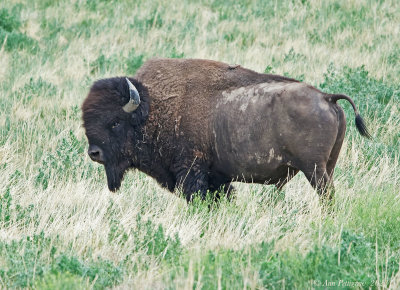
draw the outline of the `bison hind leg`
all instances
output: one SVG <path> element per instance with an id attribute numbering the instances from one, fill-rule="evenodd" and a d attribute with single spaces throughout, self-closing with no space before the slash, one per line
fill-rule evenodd
<path id="1" fill-rule="evenodd" d="M 299 170 L 293 167 L 287 166 L 286 165 L 284 170 L 286 173 L 285 177 L 279 179 L 275 184 L 275 186 L 278 191 L 282 191 L 283 186 L 284 186 L 297 174 Z"/>
<path id="2" fill-rule="evenodd" d="M 328 202 L 332 200 L 334 193 L 334 188 L 331 176 L 328 174 L 325 166 L 315 166 L 314 169 L 302 170 L 306 177 L 310 183 L 317 191 L 323 201 L 328 201 Z"/>
<path id="3" fill-rule="evenodd" d="M 333 178 L 334 170 L 343 142 L 345 134 L 346 126 L 345 118 L 344 115 L 343 110 L 339 109 L 338 110 L 337 112 L 338 116 L 338 120 L 339 124 L 337 136 L 326 165 L 326 169 L 328 174 L 331 179 Z"/>

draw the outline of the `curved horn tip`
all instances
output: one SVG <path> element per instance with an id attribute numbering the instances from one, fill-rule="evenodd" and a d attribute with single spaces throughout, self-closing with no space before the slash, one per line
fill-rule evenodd
<path id="1" fill-rule="evenodd" d="M 130 82 L 128 78 L 127 77 L 125 78 L 128 84 L 129 88 L 130 99 L 129 100 L 127 104 L 123 106 L 123 110 L 128 113 L 130 113 L 136 110 L 140 103 L 140 97 L 139 93 L 134 85 Z"/>
<path id="2" fill-rule="evenodd" d="M 136 88 L 132 83 L 126 76 L 125 78 L 128 84 L 129 88 L 129 89 L 135 91 L 139 96 L 139 94 Z"/>

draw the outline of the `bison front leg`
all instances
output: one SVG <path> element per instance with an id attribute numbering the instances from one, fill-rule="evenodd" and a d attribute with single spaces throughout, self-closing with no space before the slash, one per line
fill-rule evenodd
<path id="1" fill-rule="evenodd" d="M 231 182 L 223 183 L 217 183 L 214 181 L 215 182 L 211 182 L 209 189 L 214 192 L 215 199 L 213 200 L 218 201 L 219 201 L 222 196 L 226 196 L 226 198 L 230 201 L 232 201 L 235 197 L 236 193 L 236 189 L 235 188 L 232 184 Z"/>
<path id="2" fill-rule="evenodd" d="M 193 200 L 194 194 L 199 193 L 201 199 L 205 199 L 207 192 L 209 188 L 208 175 L 206 170 L 201 165 L 197 164 L 193 164 L 189 167 L 187 166 L 183 166 L 179 168 L 176 173 L 176 178 L 177 182 L 176 187 L 181 189 L 186 198 L 187 202 L 191 202 Z"/>
<path id="3" fill-rule="evenodd" d="M 224 184 L 223 190 L 228 200 L 231 201 L 235 199 L 236 194 L 236 190 L 234 186 L 233 186 L 231 182 Z"/>

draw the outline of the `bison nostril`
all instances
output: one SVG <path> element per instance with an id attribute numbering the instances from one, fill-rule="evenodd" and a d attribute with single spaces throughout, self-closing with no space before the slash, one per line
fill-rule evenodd
<path id="1" fill-rule="evenodd" d="M 93 145 L 91 146 L 90 146 L 88 150 L 88 154 L 93 161 L 102 162 L 104 162 L 103 157 L 103 155 L 101 149 L 97 146 Z"/>
<path id="2" fill-rule="evenodd" d="M 100 154 L 100 152 L 98 151 L 90 151 L 89 153 L 90 157 L 95 158 L 99 156 Z"/>

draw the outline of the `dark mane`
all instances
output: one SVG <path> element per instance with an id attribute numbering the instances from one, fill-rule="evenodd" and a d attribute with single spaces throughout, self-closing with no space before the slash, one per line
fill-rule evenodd
<path id="1" fill-rule="evenodd" d="M 129 88 L 127 83 L 125 77 L 113 77 L 115 78 L 101 79 L 96 81 L 92 86 L 87 97 L 82 105 L 83 117 L 85 118 L 91 116 L 94 118 L 103 114 L 106 112 L 120 110 L 122 114 L 127 114 L 121 109 L 129 100 Z M 134 125 L 136 124 L 143 123 L 144 119 L 148 116 L 149 102 L 148 90 L 142 83 L 132 78 L 128 78 L 138 90 L 141 100 L 140 106 L 136 111 L 132 113 L 132 118 Z"/>

